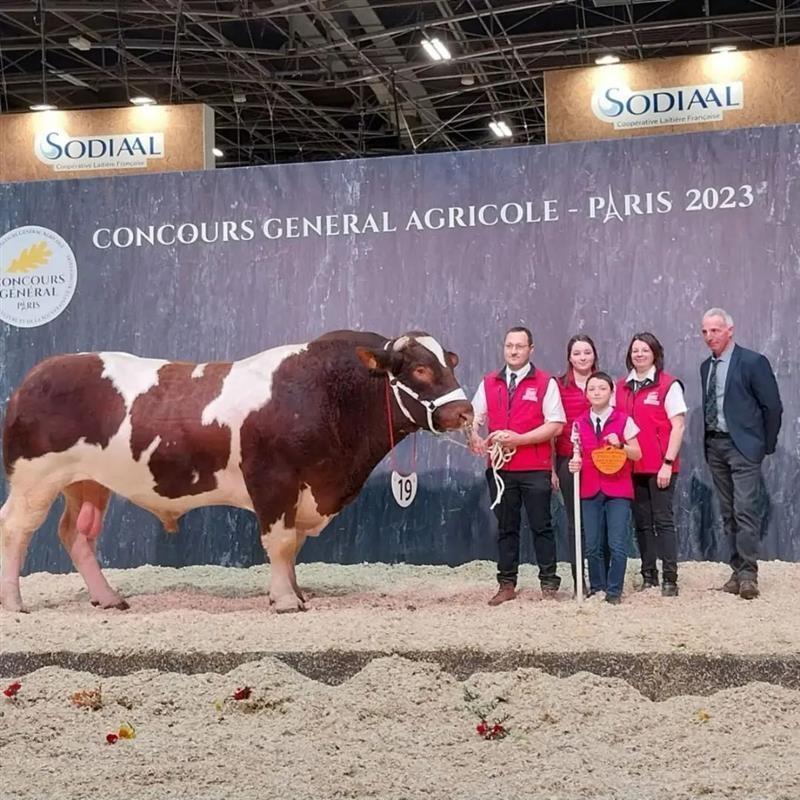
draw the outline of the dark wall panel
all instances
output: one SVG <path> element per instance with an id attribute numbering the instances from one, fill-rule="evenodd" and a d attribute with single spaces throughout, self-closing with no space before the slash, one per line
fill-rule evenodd
<path id="1" fill-rule="evenodd" d="M 306 340 L 328 330 L 351 326 L 394 335 L 411 328 L 426 328 L 461 356 L 460 379 L 471 392 L 485 371 L 500 365 L 502 331 L 511 324 L 527 324 L 535 331 L 537 364 L 551 371 L 563 370 L 566 339 L 577 330 L 590 333 L 598 342 L 604 367 L 619 376 L 630 335 L 645 328 L 654 331 L 666 346 L 668 368 L 685 382 L 690 415 L 677 501 L 682 558 L 726 558 L 701 447 L 699 363 L 707 354 L 699 333 L 700 315 L 710 305 L 723 305 L 735 316 L 737 341 L 767 354 L 776 370 L 787 412 L 777 451 L 765 464 L 764 556 L 800 560 L 800 374 L 796 343 L 800 311 L 800 127 L 790 126 L 719 133 L 183 174 L 0 186 L 0 235 L 22 225 L 42 225 L 60 234 L 75 252 L 79 285 L 67 310 L 47 325 L 22 330 L 0 322 L 0 394 L 3 404 L 28 369 L 49 354 L 100 349 L 198 361 L 239 358 L 275 345 Z M 418 452 L 421 491 L 412 507 L 403 511 L 392 501 L 384 462 L 356 501 L 301 553 L 306 560 L 454 563 L 494 556 L 493 527 L 481 465 L 464 450 L 420 434 Z M 198 510 L 184 517 L 180 535 L 163 533 L 155 519 L 120 500 L 113 501 L 101 543 L 102 560 L 109 565 L 213 563 L 247 565 L 263 559 L 253 516 L 231 509 Z M 363 229 L 369 213 L 388 231 L 267 238 L 262 226 L 270 218 L 309 217 L 332 215 L 340 231 L 351 213 Z M 104 230 L 205 223 L 208 243 L 98 247 L 109 240 Z M 27 570 L 69 568 L 54 532 L 56 509 L 31 546 Z M 221 241 L 225 221 L 254 235 Z M 470 206 L 486 206 L 482 222 L 469 226 Z M 401 466 L 411 462 L 410 442 L 397 450 Z M 432 208 L 424 230 L 412 223 Z M 505 205 L 505 222 L 496 220 L 498 206 Z"/>

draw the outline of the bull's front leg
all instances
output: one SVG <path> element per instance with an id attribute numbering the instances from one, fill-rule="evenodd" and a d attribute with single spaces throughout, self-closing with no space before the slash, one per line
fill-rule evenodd
<path id="1" fill-rule="evenodd" d="M 270 600 L 278 614 L 305 610 L 305 604 L 297 589 L 295 573 L 295 561 L 297 550 L 298 533 L 295 528 L 287 528 L 283 520 L 278 520 L 262 533 L 261 539 L 271 565 L 269 594 Z"/>
<path id="2" fill-rule="evenodd" d="M 270 563 L 270 576 L 269 597 L 277 612 L 282 613 L 305 610 L 303 599 L 296 590 L 295 563 L 299 540 L 301 544 L 305 537 L 297 529 L 297 504 L 300 491 L 300 482 L 298 476 L 268 459 L 243 459 L 243 472 L 247 489 L 259 521 L 262 543 Z"/>

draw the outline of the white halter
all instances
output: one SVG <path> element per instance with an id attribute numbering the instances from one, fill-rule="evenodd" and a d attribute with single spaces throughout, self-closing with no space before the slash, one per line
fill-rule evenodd
<path id="1" fill-rule="evenodd" d="M 391 371 L 387 370 L 388 379 L 396 401 L 405 417 L 415 425 L 419 425 L 408 410 L 402 399 L 401 392 L 403 392 L 418 402 L 425 408 L 427 416 L 427 426 L 429 431 L 434 434 L 442 433 L 435 428 L 433 420 L 433 414 L 437 408 L 451 402 L 459 400 L 467 400 L 466 394 L 460 387 L 431 400 L 424 399 L 416 392 L 397 378 Z M 383 348 L 388 350 L 393 343 L 390 339 Z"/>

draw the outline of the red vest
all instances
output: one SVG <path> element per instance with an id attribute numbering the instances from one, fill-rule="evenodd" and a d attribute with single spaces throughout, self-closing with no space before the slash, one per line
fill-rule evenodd
<path id="1" fill-rule="evenodd" d="M 500 430 L 509 430 L 519 433 L 527 433 L 544 424 L 543 402 L 551 376 L 542 370 L 531 367 L 529 373 L 518 383 L 510 407 L 508 401 L 508 390 L 505 370 L 489 373 L 484 378 L 484 387 L 487 404 L 487 423 L 489 432 Z M 502 469 L 511 471 L 552 470 L 551 444 L 549 440 L 541 443 L 517 447 L 515 455 Z"/>
<path id="2" fill-rule="evenodd" d="M 561 433 L 556 440 L 556 454 L 562 456 L 573 456 L 573 445 L 571 439 L 572 426 L 581 414 L 589 410 L 590 404 L 583 390 L 572 381 L 566 386 L 563 380 L 558 380 L 558 386 L 566 418 L 566 422 Z"/>
<path id="3" fill-rule="evenodd" d="M 658 372 L 655 378 L 655 382 L 634 393 L 631 386 L 623 379 L 617 381 L 615 406 L 631 417 L 640 429 L 638 439 L 642 452 L 642 457 L 633 467 L 635 473 L 646 474 L 656 474 L 662 466 L 667 449 L 672 427 L 664 406 L 666 396 L 670 388 L 677 378 L 665 372 Z M 679 473 L 679 459 L 676 458 L 672 468 L 673 473 Z"/>
<path id="4" fill-rule="evenodd" d="M 582 499 L 589 499 L 601 492 L 608 497 L 633 499 L 634 495 L 632 476 L 632 462 L 628 459 L 620 471 L 612 475 L 606 475 L 598 471 L 591 457 L 592 451 L 607 444 L 605 439 L 610 434 L 615 432 L 621 442 L 625 442 L 624 431 L 628 416 L 615 407 L 604 423 L 600 437 L 596 433 L 588 411 L 578 418 L 578 428 L 580 437 L 582 454 L 582 467 L 580 475 L 580 495 Z"/>

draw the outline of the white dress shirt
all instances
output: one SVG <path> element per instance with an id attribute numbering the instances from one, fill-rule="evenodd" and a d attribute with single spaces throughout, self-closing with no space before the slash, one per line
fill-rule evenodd
<path id="1" fill-rule="evenodd" d="M 711 373 L 711 366 L 713 366 L 713 360 L 717 360 L 716 379 L 716 386 L 713 388 L 716 396 L 717 412 L 717 430 L 728 433 L 728 428 L 724 413 L 724 395 L 727 376 L 729 366 L 735 344 L 732 340 L 720 355 L 718 359 L 712 355 L 712 363 L 709 367 L 709 380 Z M 707 386 L 707 393 L 713 387 Z"/>
<path id="2" fill-rule="evenodd" d="M 602 429 L 613 410 L 613 405 L 609 405 L 599 413 L 595 413 L 594 410 L 590 410 L 590 419 L 593 430 L 596 430 L 597 422 L 599 419 Z M 626 443 L 637 436 L 640 431 L 640 429 L 631 417 L 628 417 L 623 432 L 623 438 Z"/>

